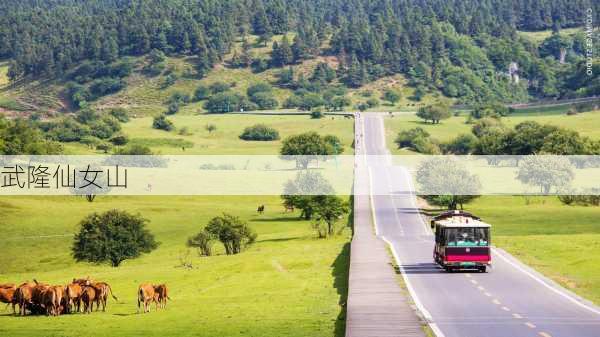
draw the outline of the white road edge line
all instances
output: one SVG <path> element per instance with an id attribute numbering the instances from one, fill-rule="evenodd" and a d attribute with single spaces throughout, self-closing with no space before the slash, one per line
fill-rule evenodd
<path id="1" fill-rule="evenodd" d="M 497 249 L 493 248 L 493 250 L 496 254 L 498 256 L 506 262 L 523 273 L 530 277 L 534 280 L 541 284 L 545 287 L 575 304 L 587 310 L 596 314 L 600 315 L 600 311 L 581 302 L 574 298 L 570 295 L 550 285 L 546 282 L 530 272 L 523 268 L 519 265 L 511 261 L 500 252 Z"/>
<path id="2" fill-rule="evenodd" d="M 445 336 L 438 326 L 433 320 L 433 318 L 429 312 L 423 305 L 416 294 L 406 274 L 403 266 L 393 245 L 385 237 L 381 236 L 382 240 L 389 246 L 393 256 L 400 270 L 402 277 L 407 288 L 417 308 L 425 319 L 428 325 L 437 337 L 445 337 Z"/>

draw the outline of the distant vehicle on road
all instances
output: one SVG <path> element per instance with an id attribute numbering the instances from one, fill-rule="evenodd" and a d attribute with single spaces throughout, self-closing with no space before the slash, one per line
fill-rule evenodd
<path id="1" fill-rule="evenodd" d="M 467 212 L 455 210 L 443 213 L 431 219 L 431 226 L 435 233 L 434 261 L 447 271 L 452 271 L 462 269 L 474 269 L 482 272 L 486 272 L 487 267 L 491 265 L 490 232 L 490 225 L 481 221 L 481 219 Z"/>

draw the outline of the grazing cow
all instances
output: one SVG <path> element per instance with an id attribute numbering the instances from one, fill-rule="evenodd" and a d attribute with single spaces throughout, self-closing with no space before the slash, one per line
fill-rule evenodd
<path id="1" fill-rule="evenodd" d="M 150 312 L 150 304 L 152 301 L 156 301 L 155 294 L 155 289 L 153 285 L 149 284 L 141 284 L 138 289 L 138 314 L 140 309 L 140 305 L 143 304 L 143 309 L 144 313 L 149 312 Z"/>
<path id="2" fill-rule="evenodd" d="M 35 285 L 32 290 L 31 295 L 31 300 L 30 311 L 35 314 L 40 314 L 47 313 L 46 304 L 46 296 L 45 292 L 51 287 L 47 284 L 39 283 L 34 279 Z"/>
<path id="3" fill-rule="evenodd" d="M 13 314 L 16 314 L 15 305 L 16 307 L 15 294 L 17 287 L 13 284 L 3 284 L 1 285 L 0 286 L 0 302 L 5 303 L 8 305 L 12 304 L 13 312 Z"/>
<path id="4" fill-rule="evenodd" d="M 161 285 L 156 285 L 154 286 L 155 296 L 155 301 L 157 306 L 157 310 L 160 306 L 160 308 L 166 308 L 167 300 L 170 300 L 170 297 L 168 295 L 168 289 L 166 285 L 167 284 L 159 284 Z"/>
<path id="5" fill-rule="evenodd" d="M 78 284 L 83 287 L 84 286 L 88 286 L 95 282 L 89 278 L 89 275 L 87 278 L 83 279 L 84 278 L 76 279 L 74 278 L 72 282 Z"/>
<path id="6" fill-rule="evenodd" d="M 66 312 L 69 313 L 73 311 L 80 312 L 81 306 L 81 298 L 83 287 L 78 283 L 70 283 L 65 287 L 66 307 Z"/>
<path id="7" fill-rule="evenodd" d="M 97 312 L 101 303 L 103 311 L 105 311 L 106 306 L 109 292 L 115 301 L 118 301 L 117 297 L 114 295 L 110 286 L 110 285 L 104 282 L 99 282 L 95 283 L 92 283 L 92 288 L 93 286 L 96 291 L 96 310 Z"/>
<path id="8" fill-rule="evenodd" d="M 257 211 L 259 214 L 263 214 L 265 209 L 265 206 L 264 205 L 260 205 L 259 207 L 258 205 Z"/>
<path id="9" fill-rule="evenodd" d="M 83 312 L 86 313 L 91 313 L 93 309 L 93 303 L 96 299 L 97 294 L 95 288 L 91 286 L 85 286 L 82 290 L 81 301 L 83 302 L 84 308 Z"/>
<path id="10" fill-rule="evenodd" d="M 30 282 L 26 282 L 18 286 L 14 295 L 14 299 L 15 303 L 19 305 L 19 315 L 26 315 L 26 309 L 32 305 L 32 300 L 33 290 L 37 283 Z"/>
<path id="11" fill-rule="evenodd" d="M 46 315 L 50 316 L 58 316 L 61 312 L 61 302 L 63 298 L 64 294 L 64 288 L 61 286 L 49 286 L 43 290 L 40 294 L 40 306 L 45 309 Z"/>

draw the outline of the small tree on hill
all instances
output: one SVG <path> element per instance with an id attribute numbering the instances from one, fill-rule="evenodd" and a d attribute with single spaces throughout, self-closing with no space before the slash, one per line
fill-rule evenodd
<path id="1" fill-rule="evenodd" d="M 255 242 L 257 235 L 244 221 L 237 217 L 225 213 L 221 216 L 215 217 L 209 221 L 204 231 L 221 242 L 224 246 L 227 255 L 231 255 L 239 253 L 248 246 Z"/>
<path id="2" fill-rule="evenodd" d="M 317 231 L 319 238 L 323 238 L 334 235 L 336 226 L 343 217 L 343 215 L 348 214 L 348 204 L 338 197 L 333 195 L 320 195 L 312 197 L 312 201 L 315 206 L 313 211 L 315 220 L 312 227 Z"/>
<path id="3" fill-rule="evenodd" d="M 424 107 L 419 109 L 416 115 L 421 118 L 427 121 L 431 120 L 433 124 L 438 124 L 441 120 L 450 118 L 451 115 L 448 107 L 443 105 L 432 105 Z"/>
<path id="4" fill-rule="evenodd" d="M 96 263 L 109 263 L 114 267 L 118 267 L 122 261 L 139 257 L 142 253 L 148 253 L 157 248 L 158 244 L 155 240 L 153 235 L 146 229 L 147 220 L 138 215 L 132 215 L 124 211 L 114 210 L 103 213 L 94 213 L 81 220 L 79 233 L 75 235 L 72 253 L 76 261 L 86 261 Z"/>

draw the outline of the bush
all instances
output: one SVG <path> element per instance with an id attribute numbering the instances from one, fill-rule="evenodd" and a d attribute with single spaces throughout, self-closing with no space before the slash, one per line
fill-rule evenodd
<path id="1" fill-rule="evenodd" d="M 118 78 L 105 77 L 104 78 L 97 79 L 92 82 L 89 88 L 91 95 L 91 100 L 93 100 L 103 96 L 118 92 L 125 86 L 125 82 Z"/>
<path id="2" fill-rule="evenodd" d="M 278 107 L 278 102 L 273 96 L 270 92 L 257 92 L 250 96 L 250 98 L 251 102 L 255 103 L 260 110 L 274 109 Z M 249 109 L 244 109 L 247 110 L 251 110 Z"/>
<path id="3" fill-rule="evenodd" d="M 369 98 L 366 103 L 369 108 L 374 108 L 379 106 L 379 100 L 375 98 Z"/>
<path id="4" fill-rule="evenodd" d="M 209 88 L 212 94 L 222 93 L 230 89 L 231 86 L 229 84 L 222 82 L 218 81 L 211 84 L 210 84 Z"/>
<path id="5" fill-rule="evenodd" d="M 271 92 L 272 92 L 272 87 L 268 83 L 260 82 L 262 83 L 257 83 L 248 87 L 247 91 L 247 95 L 250 97 L 258 93 Z"/>
<path id="6" fill-rule="evenodd" d="M 119 135 L 114 136 L 109 140 L 113 145 L 117 146 L 121 146 L 127 144 L 129 140 L 127 136 L 123 134 L 119 134 Z"/>
<path id="7" fill-rule="evenodd" d="M 109 111 L 109 114 L 115 118 L 120 122 L 125 123 L 129 121 L 130 119 L 128 114 L 126 110 L 122 108 L 114 108 Z"/>
<path id="8" fill-rule="evenodd" d="M 412 129 L 399 132 L 395 140 L 395 142 L 399 148 L 414 147 L 414 141 L 417 139 L 422 138 L 426 139 L 431 135 L 421 127 L 417 127 Z"/>
<path id="9" fill-rule="evenodd" d="M 312 111 L 311 112 L 311 118 L 315 119 L 319 119 L 323 117 L 324 117 L 324 115 L 321 109 L 317 108 Z"/>
<path id="10" fill-rule="evenodd" d="M 201 231 L 193 237 L 189 238 L 187 242 L 187 246 L 197 248 L 200 256 L 212 256 L 212 248 L 215 238 L 209 233 L 205 231 Z"/>
<path id="11" fill-rule="evenodd" d="M 138 215 L 132 215 L 124 211 L 115 210 L 111 210 L 100 214 L 96 213 L 91 214 L 82 220 L 79 225 L 80 227 L 79 233 L 75 235 L 72 251 L 73 256 L 76 261 L 86 261 L 94 263 L 100 263 L 109 262 L 113 267 L 117 267 L 125 260 L 139 257 L 142 253 L 148 253 L 157 248 L 158 244 L 155 240 L 153 235 L 146 229 L 147 220 Z"/>
<path id="12" fill-rule="evenodd" d="M 226 254 L 229 255 L 237 254 L 256 241 L 257 235 L 246 223 L 237 217 L 224 213 L 223 216 L 216 217 L 211 219 L 204 230 L 209 236 L 218 239 L 224 246 Z"/>
<path id="13" fill-rule="evenodd" d="M 190 102 L 190 98 L 189 94 L 178 91 L 174 92 L 174 94 L 173 92 L 167 101 L 167 103 L 171 103 L 186 104 Z"/>
<path id="14" fill-rule="evenodd" d="M 167 109 L 166 114 L 171 115 L 175 114 L 179 111 L 180 107 L 179 103 L 177 102 L 173 102 L 169 104 Z"/>
<path id="15" fill-rule="evenodd" d="M 155 129 L 170 131 L 174 129 L 174 125 L 171 121 L 167 119 L 165 115 L 161 115 L 159 116 L 154 118 L 152 126 Z"/>
<path id="16" fill-rule="evenodd" d="M 225 113 L 239 110 L 243 97 L 237 94 L 229 92 L 222 92 L 214 95 L 210 97 L 204 105 L 204 108 L 210 113 Z"/>
<path id="17" fill-rule="evenodd" d="M 169 87 L 173 85 L 177 81 L 178 77 L 175 73 L 168 73 L 170 74 L 166 75 L 164 79 L 162 85 L 161 83 L 161 88 L 164 89 Z"/>
<path id="18" fill-rule="evenodd" d="M 138 144 L 134 144 L 124 148 L 119 149 L 114 153 L 117 155 L 151 155 L 153 154 L 150 148 L 146 146 Z"/>
<path id="19" fill-rule="evenodd" d="M 269 127 L 263 124 L 258 124 L 245 128 L 243 132 L 238 138 L 249 141 L 271 141 L 279 139 L 279 135 L 278 131 L 271 127 Z"/>
<path id="20" fill-rule="evenodd" d="M 211 91 L 207 86 L 203 85 L 200 85 L 195 89 L 194 94 L 194 100 L 196 101 L 200 101 L 206 99 L 210 96 Z"/>
<path id="21" fill-rule="evenodd" d="M 400 100 L 401 96 L 397 91 L 391 89 L 387 89 L 384 93 L 382 98 L 387 101 L 391 103 L 391 104 L 395 104 Z"/>

